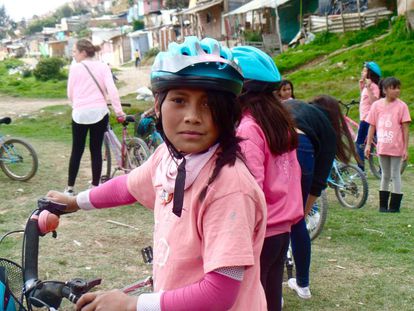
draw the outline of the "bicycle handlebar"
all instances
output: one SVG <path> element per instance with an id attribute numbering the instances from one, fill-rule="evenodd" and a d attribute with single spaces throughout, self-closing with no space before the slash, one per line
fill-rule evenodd
<path id="1" fill-rule="evenodd" d="M 58 216 L 69 213 L 65 211 L 66 206 L 43 198 L 38 200 L 38 208 L 32 214 L 27 222 L 25 230 L 23 267 L 24 275 L 24 291 L 29 303 L 37 307 L 41 307 L 48 306 L 57 309 L 61 303 L 62 299 L 65 298 L 74 303 L 76 303 L 80 296 L 87 292 L 95 286 L 101 284 L 101 279 L 96 279 L 87 281 L 77 278 L 67 282 L 49 281 L 42 282 L 38 278 L 38 260 L 39 238 L 42 235 L 39 229 L 38 222 L 39 215 L 42 211 L 46 210 Z M 56 233 L 54 231 L 54 238 Z"/>
<path id="2" fill-rule="evenodd" d="M 339 101 L 339 105 L 340 103 L 344 108 L 345 106 L 346 112 L 345 114 L 347 117 L 352 106 L 360 104 L 359 103 L 359 102 L 353 99 L 352 98 L 351 102 L 350 102 L 346 104 L 341 101 Z"/>

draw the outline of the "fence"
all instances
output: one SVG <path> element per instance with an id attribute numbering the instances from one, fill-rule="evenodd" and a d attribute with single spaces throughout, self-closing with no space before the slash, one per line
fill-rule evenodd
<path id="1" fill-rule="evenodd" d="M 326 31 L 331 32 L 342 32 L 358 30 L 372 26 L 376 24 L 379 20 L 384 19 L 388 19 L 393 13 L 384 7 L 379 8 L 371 9 L 358 13 L 345 13 L 337 15 L 333 15 L 319 16 L 311 15 L 306 22 L 306 31 L 314 33 Z"/>

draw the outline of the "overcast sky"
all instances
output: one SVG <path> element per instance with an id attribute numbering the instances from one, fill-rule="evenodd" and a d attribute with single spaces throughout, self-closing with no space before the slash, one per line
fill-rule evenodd
<path id="1" fill-rule="evenodd" d="M 68 1 L 69 0 L 0 0 L 0 6 L 5 6 L 6 12 L 14 21 L 19 21 L 23 18 L 27 19 L 32 17 L 34 15 L 40 15 L 48 12 L 55 9 Z"/>

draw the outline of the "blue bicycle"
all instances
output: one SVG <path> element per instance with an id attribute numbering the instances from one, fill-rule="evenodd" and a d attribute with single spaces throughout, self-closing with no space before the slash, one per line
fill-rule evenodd
<path id="1" fill-rule="evenodd" d="M 10 178 L 17 181 L 27 181 L 33 177 L 36 173 L 38 168 L 38 157 L 33 147 L 28 143 L 21 139 L 5 137 L 0 134 L 0 169 Z M 11 118 L 6 117 L 1 119 L 0 120 L 0 124 L 11 124 Z"/>
<path id="2" fill-rule="evenodd" d="M 344 207 L 354 209 L 358 209 L 364 206 L 367 200 L 368 194 L 368 184 L 367 179 L 363 171 L 358 166 L 351 164 L 344 164 L 335 160 L 328 179 L 328 187 L 335 189 L 335 194 L 340 204 Z"/>

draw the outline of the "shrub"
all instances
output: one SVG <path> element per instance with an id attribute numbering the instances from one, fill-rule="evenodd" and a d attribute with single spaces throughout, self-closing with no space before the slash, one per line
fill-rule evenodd
<path id="1" fill-rule="evenodd" d="M 65 64 L 65 62 L 60 58 L 54 57 L 50 57 L 52 58 L 44 58 L 40 60 L 35 69 L 33 72 L 33 74 L 37 80 L 46 81 L 52 79 L 63 79 L 62 75 L 61 70 Z"/>
<path id="2" fill-rule="evenodd" d="M 146 52 L 145 57 L 149 58 L 152 57 L 156 56 L 159 52 L 160 52 L 158 48 L 152 48 Z"/>
<path id="3" fill-rule="evenodd" d="M 245 41 L 260 42 L 262 41 L 262 36 L 260 32 L 258 32 L 251 30 L 245 30 L 244 33 L 244 37 Z"/>

